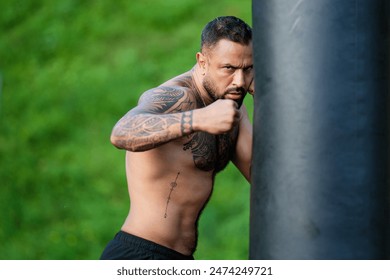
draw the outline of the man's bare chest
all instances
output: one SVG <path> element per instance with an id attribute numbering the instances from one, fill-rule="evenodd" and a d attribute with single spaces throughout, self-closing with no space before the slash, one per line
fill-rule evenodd
<path id="1" fill-rule="evenodd" d="M 194 164 L 198 168 L 204 171 L 209 171 L 213 170 L 217 172 L 223 169 L 228 163 L 231 159 L 233 155 L 235 149 L 235 145 L 237 137 L 237 128 L 235 130 L 229 133 L 218 135 L 213 135 L 203 132 L 197 132 L 183 138 L 183 150 L 191 152 Z"/>

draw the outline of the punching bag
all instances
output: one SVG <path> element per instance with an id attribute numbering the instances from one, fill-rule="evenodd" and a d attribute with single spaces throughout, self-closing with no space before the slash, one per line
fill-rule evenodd
<path id="1" fill-rule="evenodd" d="M 255 75 L 254 134 L 250 221 L 250 259 L 388 259 L 389 230 L 388 123 L 388 21 L 388 8 L 385 0 L 268 0 L 253 0 L 253 34 Z"/>

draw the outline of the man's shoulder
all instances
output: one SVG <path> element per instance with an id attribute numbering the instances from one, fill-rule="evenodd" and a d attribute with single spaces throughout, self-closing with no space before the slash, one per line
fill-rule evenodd
<path id="1" fill-rule="evenodd" d="M 194 88 L 194 80 L 193 82 L 191 71 L 188 71 L 173 78 L 167 81 L 160 86 L 165 86 L 181 88 L 184 90 L 190 90 Z"/>
<path id="2" fill-rule="evenodd" d="M 168 86 L 160 86 L 144 93 L 140 98 L 138 106 L 146 107 L 151 108 L 157 109 L 152 111 L 154 111 L 162 113 L 163 112 L 167 113 L 182 112 L 194 109 L 198 107 L 196 98 L 193 93 L 185 88 Z"/>
<path id="3" fill-rule="evenodd" d="M 192 109 L 197 108 L 197 96 L 195 92 L 191 76 L 185 73 L 162 84 L 157 87 L 150 89 L 144 92 L 141 96 L 139 100 L 139 104 L 145 103 L 162 104 L 167 105 L 170 107 L 175 104 L 178 106 L 178 110 L 186 111 Z"/>
<path id="4" fill-rule="evenodd" d="M 145 102 L 149 103 L 162 102 L 177 102 L 183 99 L 188 99 L 193 100 L 195 99 L 193 91 L 189 88 L 176 85 L 163 84 L 155 88 L 150 89 L 144 92 L 141 96 L 139 102 L 141 103 Z"/>

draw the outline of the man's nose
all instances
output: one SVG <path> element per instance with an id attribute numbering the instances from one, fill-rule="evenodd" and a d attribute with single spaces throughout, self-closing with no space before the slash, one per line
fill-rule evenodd
<path id="1" fill-rule="evenodd" d="M 237 69 L 237 70 L 234 75 L 233 86 L 240 88 L 244 87 L 245 81 L 244 71 L 241 69 Z"/>

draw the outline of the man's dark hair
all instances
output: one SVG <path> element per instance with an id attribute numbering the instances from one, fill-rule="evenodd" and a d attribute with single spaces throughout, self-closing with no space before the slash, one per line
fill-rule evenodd
<path id="1" fill-rule="evenodd" d="M 201 35 L 201 52 L 205 47 L 210 48 L 217 44 L 220 39 L 226 39 L 241 44 L 248 45 L 252 39 L 252 31 L 251 27 L 242 20 L 236 17 L 232 16 L 222 16 L 216 18 L 207 24 L 204 28 Z"/>

